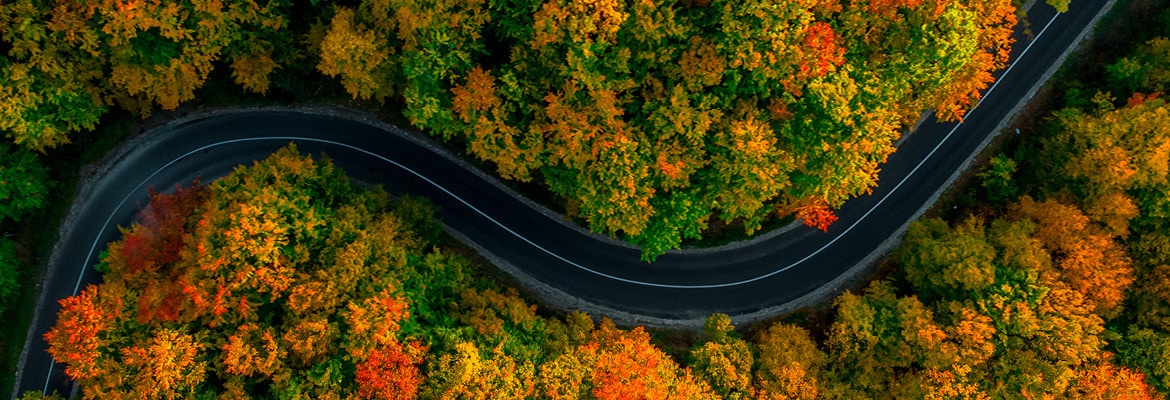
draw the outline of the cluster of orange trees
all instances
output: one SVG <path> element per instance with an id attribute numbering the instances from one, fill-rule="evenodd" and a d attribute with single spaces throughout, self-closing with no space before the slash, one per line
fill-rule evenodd
<path id="1" fill-rule="evenodd" d="M 943 119 L 959 119 L 1006 60 L 1016 19 L 1011 0 L 778 1 L 642 0 L 479 0 L 463 1 L 367 0 L 341 5 L 279 1 L 152 1 L 92 0 L 60 3 L 17 0 L 0 9 L 0 38 L 8 49 L 0 64 L 0 128 L 17 142 L 38 150 L 67 142 L 70 132 L 92 128 L 111 105 L 146 114 L 155 108 L 172 109 L 191 99 L 217 69 L 250 92 L 289 91 L 309 72 L 335 77 L 352 97 L 405 104 L 402 113 L 417 127 L 461 145 L 509 179 L 539 181 L 559 197 L 565 209 L 596 231 L 622 236 L 644 248 L 649 258 L 703 233 L 710 218 L 741 222 L 749 234 L 768 218 L 792 214 L 822 229 L 835 219 L 830 209 L 874 186 L 879 166 L 893 150 L 900 129 L 930 107 Z"/>

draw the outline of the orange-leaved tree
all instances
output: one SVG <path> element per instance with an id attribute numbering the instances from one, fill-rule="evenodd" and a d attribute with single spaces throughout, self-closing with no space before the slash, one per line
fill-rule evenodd
<path id="1" fill-rule="evenodd" d="M 704 382 L 695 378 L 688 369 L 683 369 L 660 349 L 651 344 L 648 333 L 640 327 L 630 331 L 617 329 L 606 319 L 592 334 L 588 342 L 570 349 L 556 358 L 542 365 L 537 387 L 541 396 L 556 398 L 577 398 L 582 395 L 602 399 L 634 399 L 711 398 L 715 396 Z"/>

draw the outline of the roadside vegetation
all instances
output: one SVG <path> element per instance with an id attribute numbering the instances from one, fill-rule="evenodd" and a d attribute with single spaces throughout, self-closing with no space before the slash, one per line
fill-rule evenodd
<path id="1" fill-rule="evenodd" d="M 121 109 L 144 116 L 194 100 L 214 73 L 224 75 L 245 92 L 261 95 L 300 92 L 297 86 L 327 76 L 355 100 L 391 102 L 411 124 L 484 161 L 504 179 L 537 182 L 555 195 L 555 205 L 593 230 L 620 237 L 641 246 L 647 259 L 701 237 L 713 217 L 751 233 L 768 220 L 791 215 L 821 229 L 835 221 L 831 209 L 876 185 L 876 175 L 904 127 L 928 108 L 944 119 L 959 119 L 1007 60 L 1016 13 L 1011 0 L 836 2 L 780 2 L 500 0 L 446 1 L 368 0 L 357 2 L 112 2 L 43 3 L 21 0 L 0 9 L 0 31 L 7 50 L 0 72 L 4 84 L 0 126 L 14 142 L 38 152 L 67 143 L 77 132 L 93 129 L 109 110 Z"/>
<path id="2" fill-rule="evenodd" d="M 1170 148 L 1170 131 L 1137 115 L 1160 115 L 1165 103 L 1148 99 L 1119 109 L 1050 122 L 1054 136 L 1036 151 L 1047 160 L 1062 160 L 1054 171 L 1068 183 L 1090 175 L 1091 181 L 1033 187 L 1045 200 L 1009 194 L 1003 210 L 952 224 L 934 218 L 914 223 L 896 257 L 900 272 L 834 300 L 834 319 L 822 342 L 803 327 L 778 322 L 761 328 L 745 340 L 723 315 L 713 315 L 696 341 L 669 353 L 642 328 L 622 329 L 580 313 L 551 315 L 479 273 L 469 260 L 436 246 L 441 234 L 429 206 L 420 199 L 389 200 L 383 192 L 358 188 L 328 162 L 300 155 L 292 146 L 216 182 L 155 195 L 137 223 L 107 250 L 99 267 L 105 280 L 64 301 L 58 323 L 46 336 L 52 353 L 81 384 L 86 398 L 287 398 L 620 398 L 1097 397 L 1156 398 L 1165 332 L 1155 331 L 1166 309 L 1157 280 L 1135 284 L 1136 268 L 1122 238 L 1144 232 L 1133 221 L 1148 207 L 1125 193 L 1166 181 L 1166 167 L 1149 175 L 1092 170 L 1086 175 L 1073 174 L 1097 151 L 1091 146 L 1067 145 L 1121 119 L 1131 122 L 1103 134 L 1164 133 L 1144 141 L 1105 140 L 1101 142 Z M 1121 147 L 1109 151 L 1135 165 L 1157 163 L 1157 154 Z M 1108 330 L 1107 323 L 1121 320 L 1126 293 L 1133 293 L 1130 335 Z M 1003 188 L 1015 173 L 983 174 L 984 188 Z M 1102 191 L 1103 196 L 1077 196 L 1073 188 Z"/>
<path id="3" fill-rule="evenodd" d="M 141 221 L 110 246 L 98 268 L 105 272 L 105 281 L 64 302 L 58 324 L 46 336 L 55 358 L 67 363 L 66 373 L 81 383 L 86 398 L 352 398 L 510 398 L 572 396 L 586 392 L 616 399 L 642 395 L 687 399 L 712 390 L 653 344 L 644 329 L 623 330 L 576 312 L 562 317 L 542 316 L 514 292 L 484 278 L 466 259 L 437 247 L 442 234 L 425 199 L 390 200 L 383 191 L 358 188 L 326 160 L 314 160 L 289 147 L 264 160 L 205 186 L 193 186 L 154 196 Z M 725 323 L 719 332 L 734 336 Z"/>
<path id="4" fill-rule="evenodd" d="M 356 107 L 443 138 L 447 147 L 473 155 L 485 170 L 497 172 L 514 186 L 594 230 L 622 237 L 645 248 L 647 258 L 683 244 L 717 243 L 796 218 L 822 227 L 834 220 L 830 207 L 871 187 L 876 168 L 891 150 L 897 128 L 921 109 L 941 106 L 957 118 L 1005 58 L 1014 7 L 1005 1 L 839 3 L 834 1 L 783 4 L 692 1 L 603 2 L 510 0 L 440 2 L 388 1 L 72 1 L 14 0 L 0 6 L 0 125 L 3 133 L 0 202 L 0 317 L 21 322 L 0 327 L 2 371 L 15 367 L 38 281 L 56 238 L 56 226 L 67 211 L 82 167 L 98 160 L 143 119 L 206 106 L 313 102 Z M 961 46 L 964 37 L 978 38 L 979 46 Z M 710 225 L 720 232 L 713 238 L 703 235 Z M 945 47 L 944 54 L 914 50 Z"/>
<path id="5" fill-rule="evenodd" d="M 737 332 L 725 316 L 714 315 L 693 338 L 624 327 L 579 313 L 560 314 L 537 307 L 445 242 L 424 199 L 388 199 L 383 193 L 354 186 L 325 159 L 302 156 L 291 147 L 219 181 L 155 196 L 143 216 L 103 257 L 104 283 L 65 301 L 58 325 L 46 338 L 88 397 L 205 398 L 361 397 L 374 398 L 1163 398 L 1170 390 L 1170 169 L 1170 106 L 1160 97 L 1170 83 L 1170 16 L 1164 1 L 1134 0 L 1121 6 L 1112 24 L 1097 44 L 1125 37 L 1063 71 L 1049 96 L 1053 109 L 1008 139 L 958 195 L 958 209 L 914 223 L 891 260 L 892 272 L 834 300 L 824 327 L 772 321 Z M 634 195 L 648 189 L 651 214 L 642 223 L 653 227 L 664 199 L 681 199 L 700 179 L 736 176 L 713 168 L 735 149 L 718 140 L 750 122 L 766 127 L 748 133 L 772 132 L 769 149 L 786 140 L 819 146 L 832 129 L 792 128 L 798 124 L 834 124 L 808 105 L 821 85 L 876 73 L 849 67 L 859 52 L 842 26 L 870 26 L 847 5 L 821 4 L 800 15 L 804 32 L 825 21 L 843 57 L 799 82 L 766 81 L 785 74 L 724 65 L 720 78 L 771 88 L 712 94 L 708 104 L 689 98 L 687 78 L 638 64 L 647 39 L 676 45 L 674 56 L 720 55 L 728 44 L 677 39 L 704 23 L 702 13 L 726 17 L 734 7 L 696 1 L 662 9 L 552 3 L 501 2 L 330 6 L 304 4 L 234 9 L 224 19 L 247 27 L 242 40 L 269 40 L 269 63 L 247 50 L 230 50 L 235 36 L 211 40 L 217 50 L 153 48 L 174 65 L 199 65 L 201 54 L 216 54 L 209 66 L 231 65 L 232 79 L 249 90 L 282 92 L 278 70 L 299 57 L 316 60 L 315 69 L 340 78 L 334 93 L 405 103 L 405 118 L 489 161 L 505 176 L 547 184 L 566 208 L 598 230 L 618 234 L 649 247 L 658 231 L 605 226 L 623 210 L 590 210 L 587 201 L 603 198 L 620 208 L 612 193 L 575 193 L 556 185 L 609 176 L 590 175 L 601 161 L 621 160 L 650 176 L 664 173 L 660 138 L 686 133 L 650 133 L 654 107 L 691 107 L 692 112 L 718 110 L 698 147 L 678 150 L 706 152 L 685 183 L 614 172 Z M 25 168 L 15 182 L 30 182 L 3 204 L 6 228 L 19 225 L 55 185 L 38 174 L 55 174 L 28 149 L 52 149 L 86 129 L 84 114 L 62 126 L 54 110 L 18 114 L 59 130 L 42 129 L 42 148 L 26 139 L 3 154 L 4 169 Z M 729 214 L 731 194 L 703 194 L 718 207 L 692 207 L 697 235 L 709 217 L 747 220 L 799 205 L 825 211 L 835 202 L 824 196 L 811 200 L 796 194 L 825 182 L 816 173 L 864 173 L 864 163 L 810 170 L 790 164 L 779 190 Z M 127 107 L 142 114 L 188 100 L 179 88 L 166 93 L 132 92 L 114 80 L 95 90 L 79 83 L 103 116 L 107 107 Z M 936 90 L 935 98 L 904 98 L 898 119 L 927 106 L 959 114 L 971 92 Z M 57 24 L 106 41 L 111 33 L 84 24 L 118 20 L 99 13 Z M 17 243 L 14 259 L 0 253 L 0 305 L 4 304 L 4 260 L 25 260 L 30 252 Z M 558 149 L 558 134 L 590 135 L 580 149 Z M 792 115 L 752 114 L 751 106 L 778 102 Z M 654 103 L 653 88 L 623 87 L 636 77 L 638 85 L 657 79 L 666 98 Z M 313 10 L 321 19 L 289 18 L 282 24 L 255 22 Z M 925 5 L 907 3 L 895 14 L 913 22 Z M 310 51 L 281 55 L 279 44 L 307 44 Z M 954 6 L 934 18 L 959 18 L 970 5 Z M 118 9 L 129 16 L 165 11 L 166 7 Z M 87 79 L 83 73 L 42 74 L 41 79 Z M 15 55 L 5 65 L 7 75 L 29 61 Z M 653 29 L 625 30 L 639 20 L 663 23 Z M 535 126 L 547 126 L 535 142 L 522 139 Z M 856 161 L 882 154 L 841 151 Z M 0 23 L 8 44 L 17 25 Z M 841 109 L 867 104 L 854 94 Z M 437 27 L 408 21 L 461 21 Z M 588 127 L 604 125 L 629 129 L 618 133 Z M 304 32 L 286 38 L 264 30 Z M 687 236 L 685 228 L 654 239 Z M 186 19 L 210 11 L 193 6 Z M 426 38 L 449 37 L 440 48 Z M 851 124 L 876 123 L 859 114 Z M 882 46 L 887 36 L 863 36 Z M 447 72 L 426 77 L 423 68 Z M 17 12 L 5 5 L 4 19 Z"/>

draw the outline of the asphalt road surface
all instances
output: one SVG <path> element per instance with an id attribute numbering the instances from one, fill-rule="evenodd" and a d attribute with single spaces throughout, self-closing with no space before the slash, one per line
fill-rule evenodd
<path id="1" fill-rule="evenodd" d="M 167 189 L 201 176 L 205 182 L 228 174 L 235 166 L 263 158 L 293 141 L 306 154 L 325 153 L 357 180 L 381 184 L 390 192 L 426 196 L 440 206 L 443 223 L 523 281 L 547 288 L 536 292 L 566 295 L 580 304 L 655 321 L 697 321 L 716 311 L 738 317 L 772 309 L 810 293 L 867 260 L 935 199 L 936 195 L 982 146 L 1001 122 L 1088 26 L 1106 2 L 1094 0 L 1092 4 L 1074 2 L 1069 13 L 1057 16 L 1049 6 L 1037 4 L 1029 18 L 1036 41 L 1030 42 L 1018 35 L 1011 66 L 962 125 L 927 120 L 899 148 L 882 169 L 879 186 L 871 194 L 851 200 L 838 212 L 839 220 L 825 233 L 804 226 L 748 244 L 714 251 L 670 252 L 651 265 L 641 261 L 639 250 L 589 234 L 518 199 L 498 183 L 421 143 L 417 135 L 361 118 L 351 118 L 317 110 L 260 110 L 224 113 L 177 122 L 155 129 L 111 163 L 74 207 L 71 227 L 66 225 L 42 287 L 39 305 L 22 358 L 16 393 L 32 390 L 70 392 L 72 383 L 47 353 L 42 335 L 55 323 L 58 301 L 101 279 L 91 267 L 106 243 L 119 237 L 117 226 L 131 224 L 140 206 L 148 202 L 147 188 Z"/>

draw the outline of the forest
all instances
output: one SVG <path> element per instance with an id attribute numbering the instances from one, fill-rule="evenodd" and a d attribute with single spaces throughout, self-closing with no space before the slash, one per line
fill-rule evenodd
<path id="1" fill-rule="evenodd" d="M 1052 107 L 998 147 L 951 200 L 956 207 L 915 222 L 879 277 L 834 299 L 822 324 L 804 313 L 737 330 L 725 315 L 713 315 L 695 336 L 618 325 L 598 316 L 544 309 L 486 272 L 491 269 L 445 238 L 426 199 L 397 198 L 352 183 L 324 157 L 303 155 L 292 146 L 222 179 L 155 193 L 137 223 L 103 253 L 104 282 L 64 301 L 57 326 L 44 337 L 86 398 L 556 398 L 561 399 L 1164 398 L 1170 391 L 1170 105 L 1161 97 L 1170 85 L 1170 13 L 1163 2 L 1135 0 L 1119 7 L 1142 16 L 1118 39 L 1106 39 L 1077 71 L 1064 70 L 1052 89 Z M 12 140 L 0 153 L 0 217 L 8 227 L 39 214 L 57 188 L 42 157 L 126 110 L 137 118 L 193 102 L 219 73 L 245 90 L 277 97 L 292 94 L 297 77 L 324 73 L 347 97 L 403 106 L 409 122 L 484 160 L 504 177 L 541 182 L 592 229 L 625 237 L 653 254 L 702 233 L 709 217 L 740 221 L 746 230 L 788 213 L 817 225 L 831 222 L 831 208 L 874 185 L 873 174 L 904 126 L 926 108 L 959 119 L 1005 56 L 1016 14 L 1011 3 L 945 2 L 792 3 L 785 11 L 764 3 L 563 1 L 280 3 L 109 3 L 49 5 L 25 0 L 0 5 L 0 34 L 8 54 L 0 67 L 0 127 Z M 0 236 L 0 307 L 18 291 L 21 244 Z M 959 47 L 959 37 L 980 37 L 980 46 Z M 925 55 L 915 45 L 949 50 Z"/>
<path id="2" fill-rule="evenodd" d="M 1007 60 L 1018 15 L 1011 0 L 749 1 L 674 0 L 479 0 L 463 1 L 368 0 L 343 2 L 237 1 L 137 1 L 99 0 L 59 2 L 15 0 L 0 8 L 0 37 L 7 52 L 0 64 L 0 128 L 21 147 L 41 151 L 68 143 L 78 132 L 93 129 L 109 111 L 124 110 L 144 116 L 190 102 L 212 76 L 228 76 L 244 92 L 259 94 L 297 93 L 304 81 L 332 77 L 352 99 L 394 104 L 410 124 L 468 152 L 506 179 L 537 184 L 552 194 L 552 204 L 592 230 L 620 237 L 642 247 L 647 260 L 702 235 L 713 217 L 751 234 L 767 221 L 791 215 L 823 230 L 836 219 L 831 209 L 875 186 L 877 173 L 904 128 L 930 108 L 943 120 L 959 120 Z"/>
<path id="3" fill-rule="evenodd" d="M 1166 387 L 1166 279 L 1150 279 L 1166 272 L 1165 229 L 1149 229 L 1165 221 L 1150 210 L 1165 209 L 1168 198 L 1140 194 L 1167 185 L 1170 105 L 1139 94 L 1122 107 L 1089 114 L 1067 108 L 1050 121 L 1051 134 L 1034 151 L 1059 162 L 1045 188 L 1015 183 L 1012 158 L 1002 155 L 980 176 L 989 196 L 1004 197 L 999 210 L 951 224 L 937 218 L 915 222 L 895 256 L 900 272 L 835 299 L 833 320 L 822 341 L 803 327 L 779 321 L 757 329 L 749 338 L 737 332 L 726 315 L 711 315 L 697 341 L 670 354 L 642 327 L 628 329 L 576 312 L 565 315 L 541 309 L 477 271 L 469 259 L 445 249 L 433 210 L 423 199 L 389 199 L 384 192 L 357 187 L 327 160 L 303 156 L 292 146 L 218 181 L 153 195 L 140 220 L 107 249 L 99 266 L 105 281 L 63 301 L 57 325 L 45 335 L 52 354 L 82 386 L 84 398 L 579 398 L 617 399 L 732 398 L 1008 398 L 1025 397 L 1156 398 Z M 1093 159 L 1101 151 L 1128 161 L 1129 172 Z M 1154 255 L 1126 251 L 1127 236 Z M 1133 172 L 1160 163 L 1161 171 Z M 1146 140 L 1121 140 L 1139 134 Z"/>

